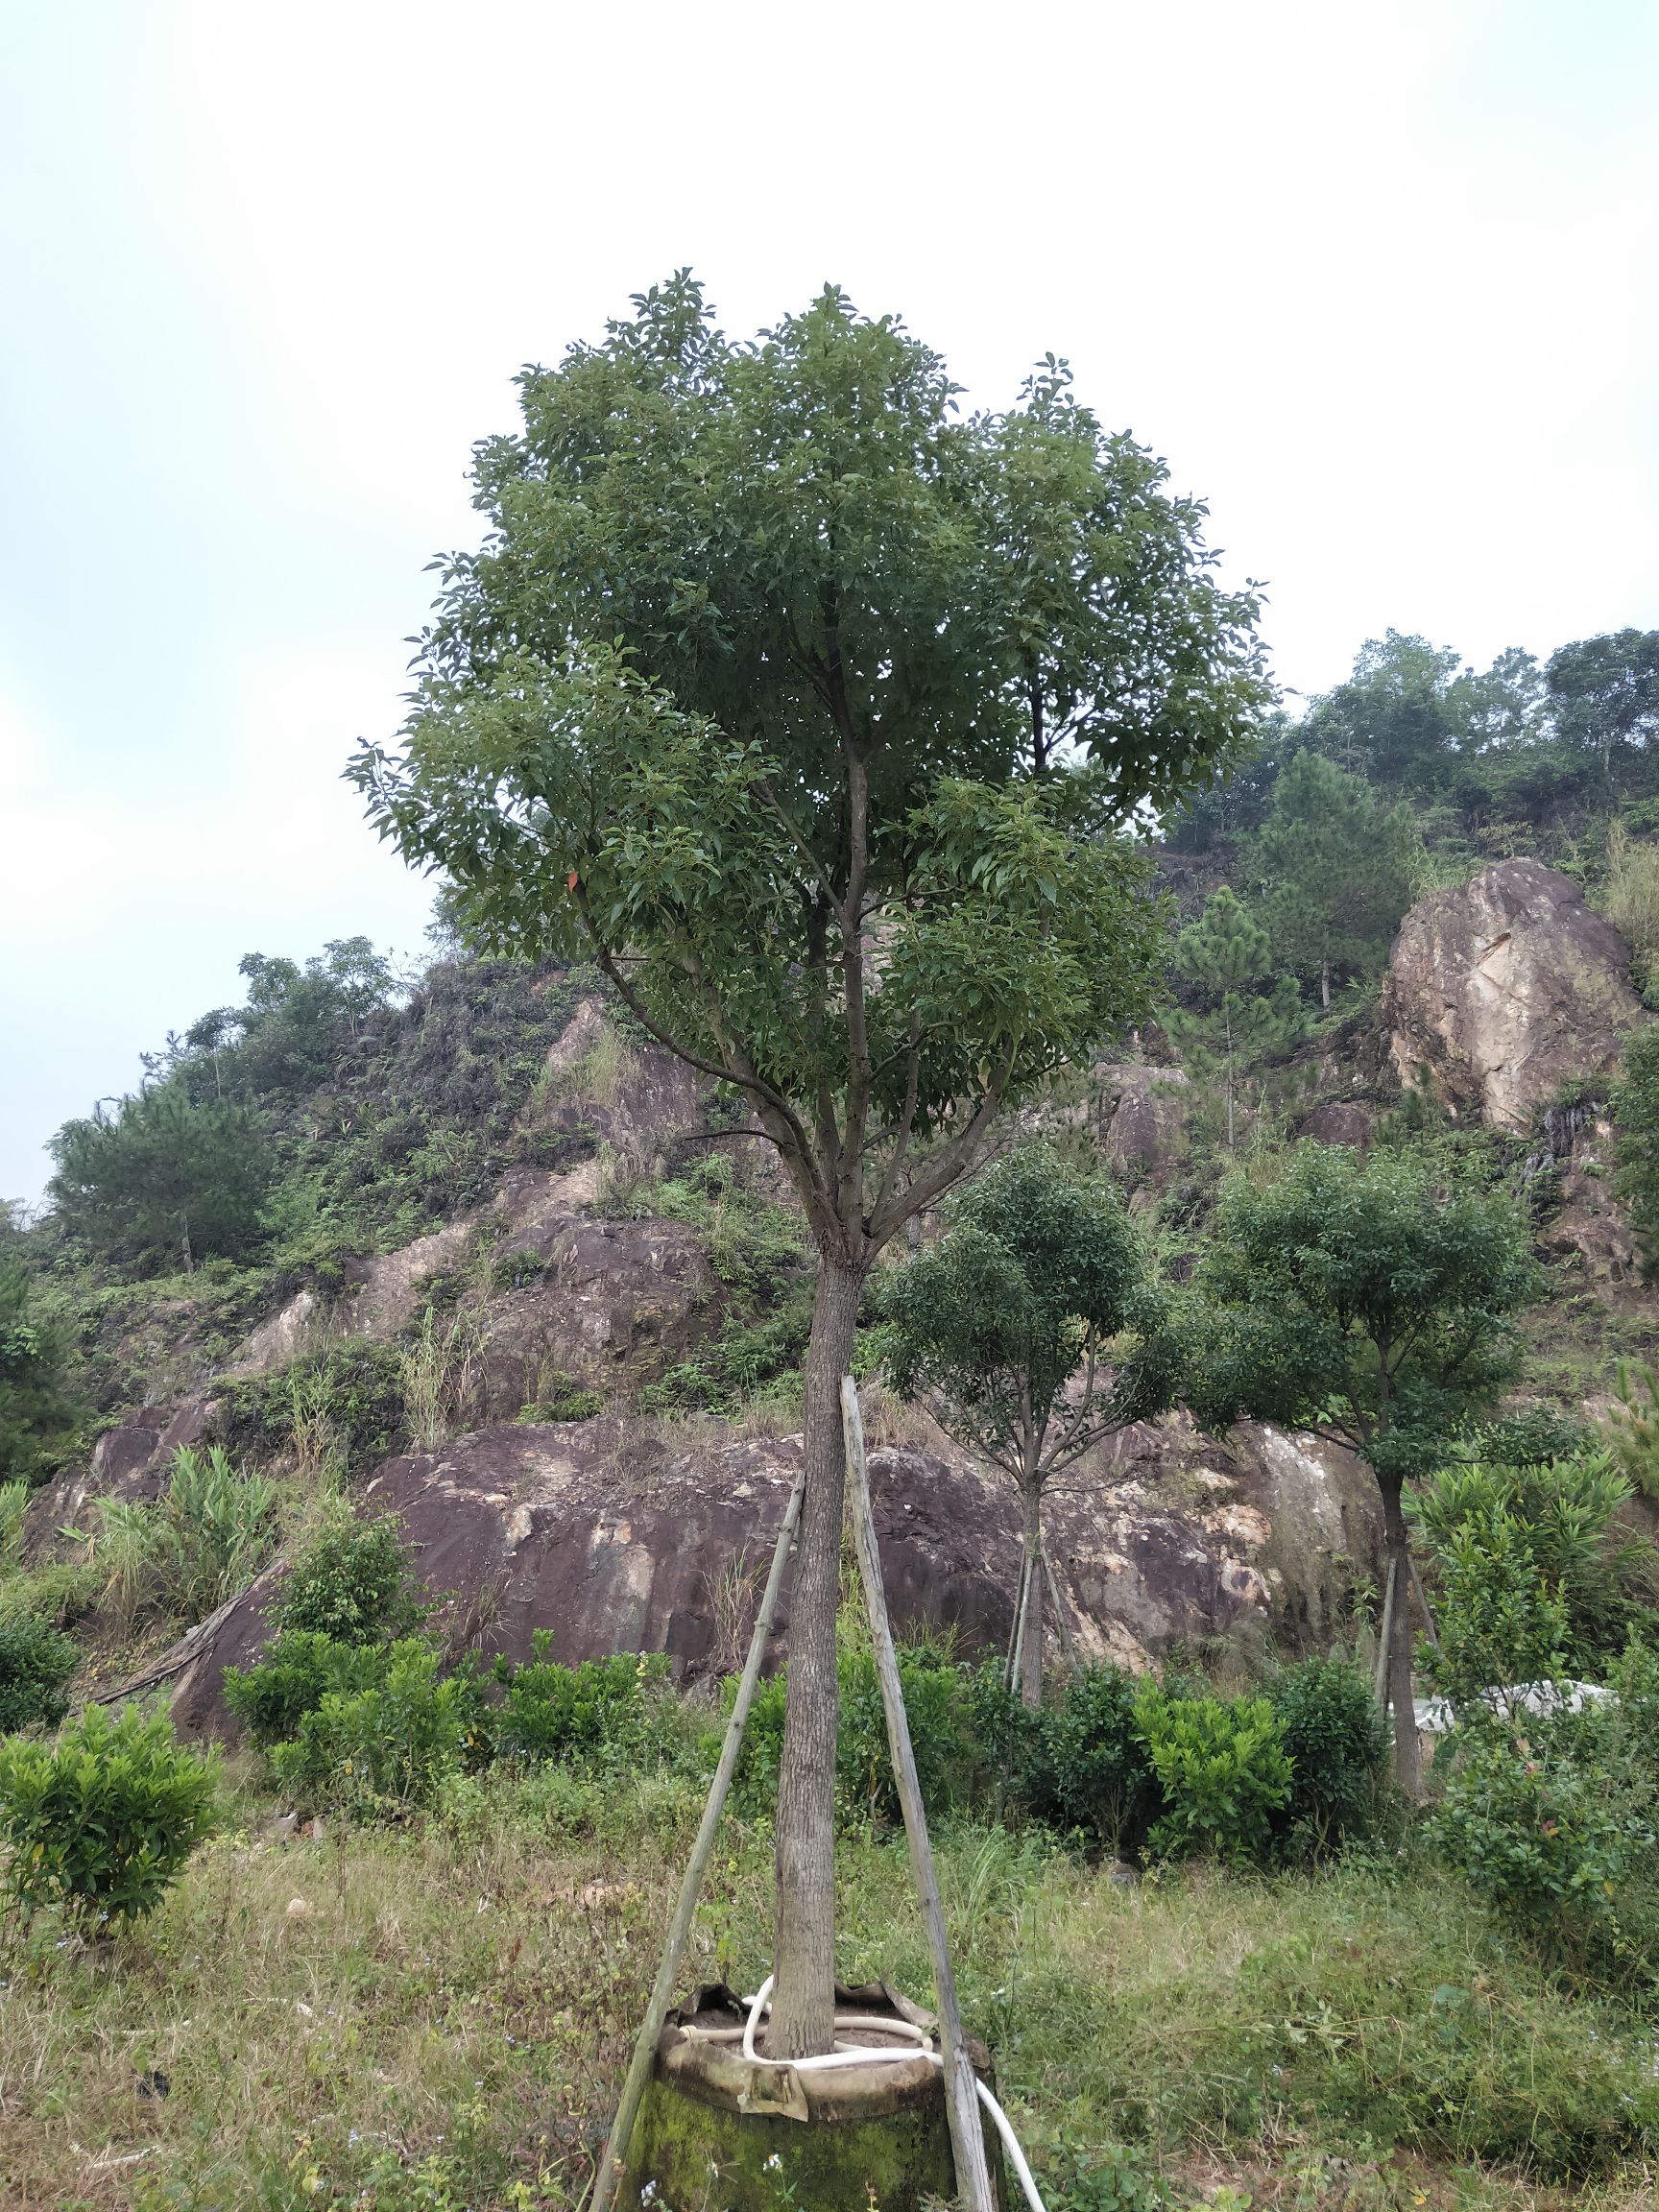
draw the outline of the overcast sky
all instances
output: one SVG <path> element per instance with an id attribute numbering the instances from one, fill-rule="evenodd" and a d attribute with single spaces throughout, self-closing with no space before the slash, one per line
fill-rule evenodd
<path id="1" fill-rule="evenodd" d="M 1003 402 L 1044 350 L 1069 355 L 1087 399 L 1169 458 L 1176 486 L 1206 497 L 1232 573 L 1267 580 L 1267 636 L 1281 682 L 1305 693 L 1339 679 L 1361 639 L 1393 624 L 1477 659 L 1658 618 L 1659 10 L 1651 0 L 1054 0 L 1046 9 L 845 0 L 830 12 L 777 6 L 301 0 L 0 0 L 0 1195 L 38 1195 L 53 1128 L 138 1079 L 138 1052 L 238 990 L 241 953 L 305 953 L 352 932 L 418 951 L 429 893 L 373 844 L 338 772 L 356 736 L 392 732 L 432 555 L 475 535 L 464 475 L 474 438 L 512 423 L 514 371 L 558 353 L 679 263 L 696 268 L 732 331 L 763 325 L 832 278 L 940 347 L 975 401 Z"/>

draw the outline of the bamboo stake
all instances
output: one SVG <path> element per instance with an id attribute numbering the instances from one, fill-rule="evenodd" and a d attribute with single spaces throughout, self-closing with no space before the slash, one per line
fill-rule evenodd
<path id="1" fill-rule="evenodd" d="M 1428 1599 L 1416 1558 L 1412 1555 L 1409 1562 L 1412 1590 L 1422 1612 L 1430 1644 L 1437 1650 L 1440 1641 L 1433 1612 Z"/>
<path id="2" fill-rule="evenodd" d="M 1045 1543 L 1041 1550 L 1041 1558 L 1064 1658 L 1069 1662 L 1074 1652 L 1074 1637 L 1061 1596 L 1051 1558 Z"/>
<path id="3" fill-rule="evenodd" d="M 805 1470 L 797 1478 L 785 1508 L 769 1574 L 715 1774 L 686 1868 L 647 2010 L 637 2036 L 616 2112 L 597 2172 L 589 2212 L 608 2212 L 619 2179 L 641 2100 L 652 2071 L 658 2040 L 672 2000 L 681 1961 L 739 1752 L 803 1502 Z"/>
<path id="4" fill-rule="evenodd" d="M 840 1383 L 844 1432 L 855 1541 L 871 1626 L 874 1654 L 884 1705 L 890 1748 L 931 1960 L 940 2020 L 948 2117 L 959 2197 L 967 2212 L 995 2212 L 974 2072 L 964 2048 L 960 2011 L 886 1605 L 869 1487 L 860 1407 L 855 1382 L 847 1375 Z"/>
<path id="5" fill-rule="evenodd" d="M 1380 1708 L 1385 1712 L 1388 1705 L 1388 1673 L 1393 1618 L 1397 1594 L 1396 1588 L 1398 1561 L 1392 1557 L 1389 1562 L 1374 1681 L 1374 1697 Z"/>

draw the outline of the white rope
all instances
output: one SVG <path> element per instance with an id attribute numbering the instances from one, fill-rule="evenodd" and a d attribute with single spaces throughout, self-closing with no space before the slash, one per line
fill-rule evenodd
<path id="1" fill-rule="evenodd" d="M 760 2017 L 769 2011 L 774 1977 L 769 1974 L 755 1996 L 742 2000 L 748 2010 L 743 2029 L 693 2029 L 688 2032 L 709 2041 L 740 2040 L 745 2060 L 757 2066 L 790 2067 L 797 2072 L 815 2072 L 885 2061 L 906 2061 L 920 2056 L 943 2070 L 944 2062 L 927 2031 L 901 2018 L 837 2011 L 834 2018 L 833 2049 L 829 2053 L 797 2059 L 775 2059 L 759 2054 L 754 2045 Z M 974 2075 L 974 2085 L 979 2102 L 990 2115 L 1016 2172 L 1031 2212 L 1046 2212 L 1035 2179 L 1006 2114 L 983 2081 Z M 910 2040 L 878 2045 L 859 2045 L 842 2041 L 842 2030 L 873 2030 Z"/>

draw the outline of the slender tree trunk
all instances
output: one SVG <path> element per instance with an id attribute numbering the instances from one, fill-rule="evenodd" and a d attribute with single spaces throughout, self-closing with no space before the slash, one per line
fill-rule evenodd
<path id="1" fill-rule="evenodd" d="M 1411 1568 L 1408 1536 L 1399 1483 L 1382 1482 L 1386 1555 L 1395 1572 L 1395 1599 L 1386 1658 L 1388 1695 L 1393 1714 L 1396 1780 L 1408 1797 L 1421 1798 L 1423 1789 L 1420 1743 L 1413 1703 L 1412 1685 L 1413 1628 L 1409 1599 Z"/>
<path id="2" fill-rule="evenodd" d="M 1322 1007 L 1328 1011 L 1331 1003 L 1330 985 L 1330 969 L 1328 959 L 1321 959 L 1321 990 Z"/>
<path id="3" fill-rule="evenodd" d="M 834 1928 L 834 1784 L 838 1705 L 835 1639 L 845 1481 L 845 1457 L 839 1392 L 841 1377 L 850 1370 L 858 1304 L 866 1268 L 821 1257 L 805 1371 L 804 1449 L 806 1481 L 788 1624 L 789 1692 L 779 1788 L 776 1839 L 775 1984 L 766 2051 L 773 2057 L 794 2058 L 828 2053 L 833 2041 Z"/>
<path id="4" fill-rule="evenodd" d="M 1039 1710 L 1043 1696 L 1043 1652 L 1045 1596 L 1041 1552 L 1041 1487 L 1029 1480 L 1022 1487 L 1024 1509 L 1023 1545 L 1023 1571 L 1027 1586 L 1023 1633 L 1016 1668 L 1022 1704 L 1029 1710 Z"/>

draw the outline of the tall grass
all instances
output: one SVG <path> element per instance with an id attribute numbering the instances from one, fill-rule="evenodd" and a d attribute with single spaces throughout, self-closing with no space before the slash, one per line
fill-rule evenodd
<path id="1" fill-rule="evenodd" d="M 1633 839 L 1623 824 L 1615 824 L 1609 833 L 1607 849 L 1607 871 L 1601 897 L 1602 909 L 1631 948 L 1633 978 L 1645 994 L 1659 977 L 1659 843 Z"/>
<path id="2" fill-rule="evenodd" d="M 101 1527 L 95 1545 L 95 1558 L 106 1575 L 105 1601 L 116 1621 L 129 1629 L 145 1621 L 165 1620 L 186 1624 L 202 1620 L 247 1585 L 275 1550 L 276 1486 L 263 1474 L 239 1474 L 217 1445 L 202 1455 L 185 1446 L 177 1451 L 165 1488 L 154 1503 L 107 1499 L 100 1502 Z"/>
<path id="3" fill-rule="evenodd" d="M 23 1518 L 31 1494 L 29 1485 L 20 1479 L 0 1483 L 0 1568 L 14 1564 L 17 1558 Z"/>

